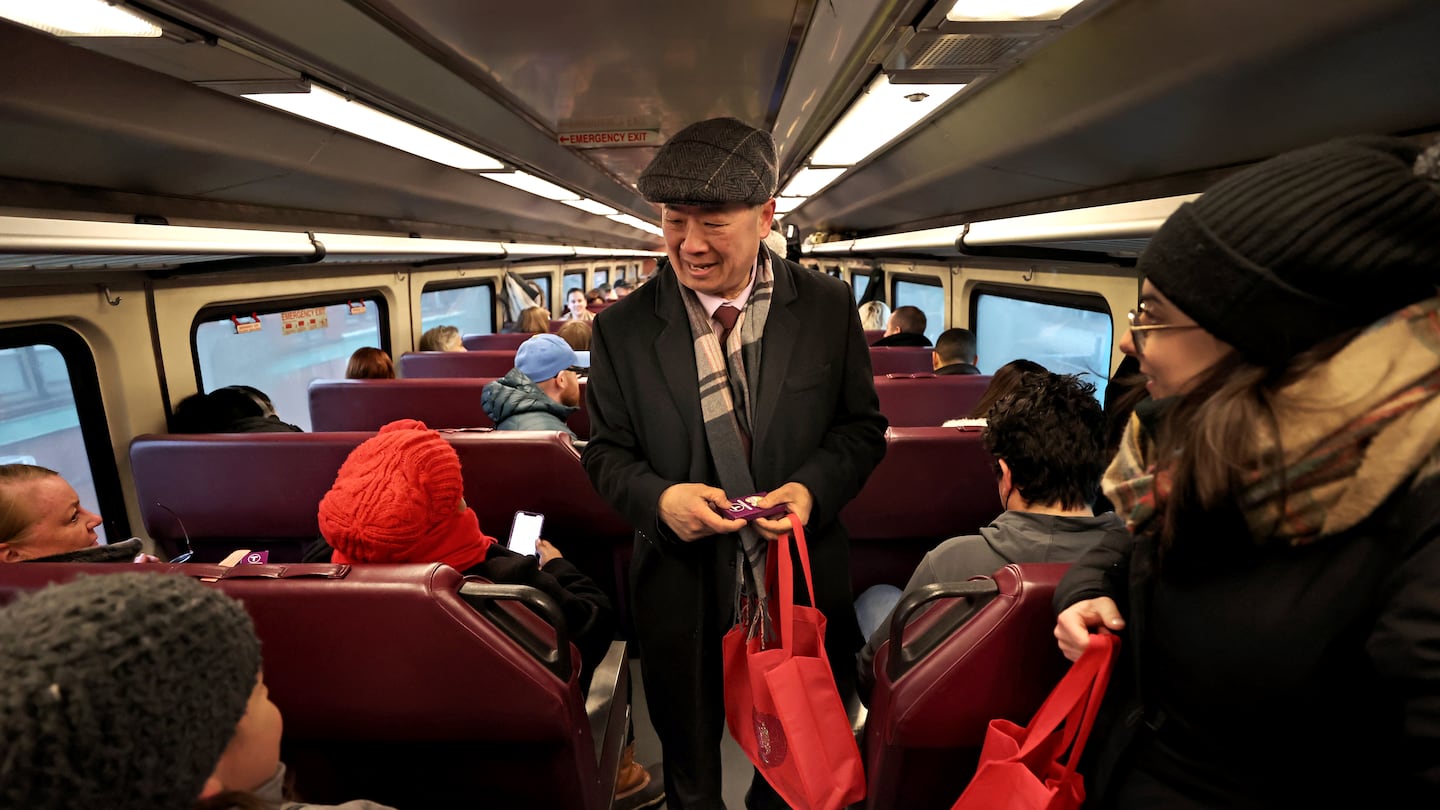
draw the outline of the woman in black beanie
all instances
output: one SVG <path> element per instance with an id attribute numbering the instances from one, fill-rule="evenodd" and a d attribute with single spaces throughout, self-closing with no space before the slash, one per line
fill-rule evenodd
<path id="1" fill-rule="evenodd" d="M 1440 448 L 1440 187 L 1434 155 L 1396 138 L 1354 138 L 1283 155 L 1232 175 L 1171 216 L 1139 262 L 1146 279 L 1122 351 L 1138 360 L 1152 398 L 1135 409 L 1103 488 L 1134 533 L 1131 542 L 1102 544 L 1076 563 L 1056 592 L 1057 638 L 1066 655 L 1076 659 L 1093 631 L 1122 634 L 1125 663 L 1117 669 L 1089 755 L 1090 808 L 1263 808 L 1322 806 L 1436 806 L 1440 799 Z"/>

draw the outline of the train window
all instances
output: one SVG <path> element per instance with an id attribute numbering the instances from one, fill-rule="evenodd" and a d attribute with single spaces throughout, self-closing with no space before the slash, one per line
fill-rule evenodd
<path id="1" fill-rule="evenodd" d="M 869 273 L 851 270 L 851 281 L 852 289 L 857 305 L 861 302 L 870 282 L 870 277 Z"/>
<path id="2" fill-rule="evenodd" d="M 592 289 L 601 287 L 609 282 L 609 267 L 601 267 L 594 270 L 593 275 L 594 279 Z"/>
<path id="3" fill-rule="evenodd" d="M 580 289 L 582 293 L 586 291 L 585 282 L 585 276 L 583 271 L 565 273 L 562 278 L 562 289 L 568 296 L 568 291 L 575 289 Z"/>
<path id="4" fill-rule="evenodd" d="M 901 306 L 916 306 L 926 315 L 926 329 L 925 334 L 933 343 L 945 328 L 946 305 L 943 285 L 939 278 L 917 276 L 906 279 L 894 279 L 891 296 L 892 310 Z"/>
<path id="5" fill-rule="evenodd" d="M 534 284 L 540 288 L 541 293 L 539 297 L 540 304 L 545 307 L 553 313 L 556 312 L 554 301 L 551 294 L 551 278 L 549 273 L 543 273 L 545 274 L 525 275 L 520 276 L 526 281 Z"/>
<path id="6" fill-rule="evenodd" d="M 197 315 L 192 331 L 192 347 L 200 390 L 208 392 L 229 385 L 242 384 L 257 387 L 271 397 L 280 418 L 310 431 L 308 387 L 313 379 L 343 379 L 349 356 L 358 348 L 369 346 L 388 348 L 383 336 L 388 334 L 387 317 L 379 296 L 338 302 L 312 299 L 279 303 L 266 301 L 263 309 L 238 305 L 207 308 Z M 258 320 L 259 328 L 248 327 L 250 322 Z"/>
<path id="7" fill-rule="evenodd" d="M 970 322 L 977 336 L 979 367 L 983 373 L 992 373 L 1000 366 L 1019 357 L 1033 360 L 1055 373 L 1080 375 L 1096 385 L 1097 395 L 1103 402 L 1112 352 L 1113 326 L 1109 308 L 1105 300 L 1097 295 L 999 288 L 980 285 L 972 297 Z"/>
<path id="8" fill-rule="evenodd" d="M 102 540 L 128 537 L 130 533 L 100 393 L 94 358 L 83 338 L 72 330 L 49 325 L 0 330 L 0 463 L 28 463 L 50 468 L 61 474 L 75 489 L 84 507 L 101 513 L 103 521 L 96 531 Z"/>
<path id="9" fill-rule="evenodd" d="M 491 334 L 495 332 L 494 284 L 488 281 L 480 284 L 447 282 L 425 284 L 420 297 L 421 313 L 421 332 L 443 324 L 456 326 L 462 334 Z"/>

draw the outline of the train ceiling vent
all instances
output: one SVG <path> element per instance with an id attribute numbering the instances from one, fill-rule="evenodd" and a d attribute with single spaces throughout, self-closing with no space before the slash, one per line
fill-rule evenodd
<path id="1" fill-rule="evenodd" d="M 1096 12 L 1111 0 L 957 0 L 941 0 L 915 27 L 898 29 L 882 48 L 879 60 L 893 84 L 968 84 L 999 73 L 1019 63 L 1036 49 Z"/>

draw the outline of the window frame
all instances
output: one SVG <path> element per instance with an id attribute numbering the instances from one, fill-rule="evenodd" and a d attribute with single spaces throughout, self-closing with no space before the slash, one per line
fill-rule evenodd
<path id="1" fill-rule="evenodd" d="M 421 285 L 419 293 L 422 297 L 426 293 L 485 286 L 490 288 L 491 296 L 491 309 L 490 313 L 491 327 L 491 334 L 499 333 L 498 325 L 504 320 L 497 315 L 499 297 L 495 279 L 491 278 L 487 278 L 478 281 L 471 279 L 447 279 L 428 281 Z M 384 337 L 387 343 L 389 337 L 388 322 L 382 319 L 381 324 Z M 422 304 L 420 316 L 422 322 L 424 316 Z M 387 347 L 381 346 L 384 350 L 394 356 Z"/>
<path id="2" fill-rule="evenodd" d="M 98 502 L 94 505 L 101 515 L 108 543 L 119 542 L 132 536 L 124 492 L 121 482 L 94 354 L 84 336 L 70 327 L 49 323 L 0 328 L 0 350 L 46 345 L 58 350 L 65 362 L 80 426 L 81 436 Z"/>
<path id="3" fill-rule="evenodd" d="M 543 306 L 552 313 L 556 312 L 554 299 L 556 295 L 553 273 L 548 271 L 529 273 L 524 273 L 515 268 L 512 272 L 519 278 L 525 281 L 534 281 L 544 294 L 546 299 Z M 546 280 L 544 286 L 539 283 L 540 279 Z M 563 290 L 558 295 L 564 295 Z M 562 274 L 562 285 L 563 283 L 563 272 Z"/>
<path id="4" fill-rule="evenodd" d="M 979 296 L 986 294 L 1021 301 L 1101 313 L 1111 320 L 1112 335 L 1114 328 L 1114 316 L 1108 301 L 1099 293 L 1033 288 L 989 282 L 980 282 L 971 287 L 967 304 L 969 328 L 974 332 L 977 322 Z"/>

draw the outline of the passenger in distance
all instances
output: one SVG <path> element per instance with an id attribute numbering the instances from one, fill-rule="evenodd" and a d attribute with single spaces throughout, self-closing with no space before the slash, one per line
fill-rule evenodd
<path id="1" fill-rule="evenodd" d="M 37 562 L 160 562 L 156 557 L 143 553 L 142 542 L 136 538 L 101 546 L 95 528 L 102 522 L 101 516 L 84 508 L 75 489 L 56 472 L 44 467 L 26 464 L 0 464 L 0 563 Z"/>
<path id="2" fill-rule="evenodd" d="M 895 309 L 888 320 L 884 336 L 871 345 L 875 347 L 931 347 L 931 341 L 924 334 L 927 324 L 926 315 L 916 306 L 902 306 Z"/>
<path id="3" fill-rule="evenodd" d="M 544 307 L 535 306 L 524 309 L 515 328 L 516 333 L 543 334 L 550 332 L 550 312 Z"/>
<path id="4" fill-rule="evenodd" d="M 177 405 L 172 420 L 172 432 L 178 434 L 228 433 L 304 432 L 300 427 L 283 421 L 278 416 L 268 395 L 256 388 L 244 385 L 232 385 L 201 394 L 195 394 L 185 398 Z"/>
<path id="5" fill-rule="evenodd" d="M 564 340 L 577 352 L 589 352 L 592 339 L 592 326 L 590 322 L 574 321 L 563 324 L 556 334 Z"/>
<path id="6" fill-rule="evenodd" d="M 1016 389 L 1024 375 L 1030 373 L 1047 373 L 1047 369 L 1035 362 L 1025 359 L 1016 359 L 1000 367 L 992 377 L 990 382 L 975 405 L 966 416 L 945 421 L 942 427 L 984 427 L 986 423 L 986 416 L 996 402 Z"/>
<path id="7" fill-rule="evenodd" d="M 869 301 L 858 305 L 858 314 L 861 321 L 862 329 L 871 331 L 880 330 L 886 330 L 890 316 L 889 306 L 882 301 Z"/>
<path id="8" fill-rule="evenodd" d="M 977 534 L 950 538 L 926 554 L 902 593 L 891 585 L 876 585 L 862 594 L 855 604 L 862 630 L 869 639 L 859 656 L 859 678 L 866 696 L 874 682 L 873 663 L 877 650 L 888 641 L 890 612 L 901 597 L 935 583 L 964 581 L 972 577 L 988 575 L 1011 563 L 1073 562 L 1103 539 L 1123 544 L 1129 537 L 1123 522 L 1113 513 L 1094 516 L 1091 506 L 1105 463 L 1105 420 L 1093 385 L 1077 378 L 1042 371 L 1022 374 L 1017 385 L 991 407 L 982 439 L 994 458 L 999 496 L 1005 511 Z"/>
<path id="9" fill-rule="evenodd" d="M 614 283 L 613 288 L 615 295 L 615 300 L 623 299 L 631 293 L 635 284 L 625 279 L 619 279 Z"/>
<path id="10" fill-rule="evenodd" d="M 587 297 L 585 292 L 578 288 L 572 288 L 566 291 L 567 310 L 562 316 L 561 320 L 569 320 L 592 321 L 594 316 L 587 307 Z"/>
<path id="11" fill-rule="evenodd" d="M 418 351 L 446 352 L 461 352 L 466 351 L 458 328 L 452 325 L 440 325 L 426 331 L 422 335 L 417 348 Z"/>
<path id="12" fill-rule="evenodd" d="M 321 806 L 287 801 L 283 795 L 285 766 L 279 761 L 282 723 L 278 708 L 270 701 L 262 674 L 260 646 L 251 621 L 240 603 L 187 577 L 152 573 L 128 573 L 80 578 L 24 596 L 0 611 L 0 734 L 5 740 L 5 755 L 0 758 L 0 807 L 33 809 L 102 808 L 109 810 L 156 810 L 160 808 L 304 810 Z M 349 810 L 388 810 L 370 801 L 351 801 L 337 807 Z"/>
<path id="13" fill-rule="evenodd" d="M 979 375 L 981 372 L 975 364 L 978 360 L 976 337 L 972 331 L 962 328 L 953 328 L 945 331 L 938 337 L 932 352 L 932 363 L 935 375 Z"/>
<path id="14" fill-rule="evenodd" d="M 1440 179 L 1434 146 L 1417 160 L 1418 147 L 1402 139 L 1368 137 L 1342 140 L 1282 155 L 1232 174 L 1174 213 L 1150 241 L 1137 266 L 1146 279 L 1121 351 L 1138 358 L 1152 399 L 1138 404 L 1102 485 L 1135 537 L 1106 539 L 1074 565 L 1056 592 L 1057 638 L 1067 657 L 1078 658 L 1093 632 L 1120 633 L 1125 641 L 1085 773 L 1091 805 L 1106 808 L 1440 807 L 1440 447 Z"/>
<path id="15" fill-rule="evenodd" d="M 514 368 L 503 377 L 486 385 L 482 392 L 482 407 L 495 423 L 497 430 L 560 430 L 577 439 L 565 420 L 577 410 L 580 400 L 579 373 L 574 369 L 589 367 L 589 352 L 575 352 L 559 335 L 543 334 L 528 339 L 517 350 Z"/>
<path id="16" fill-rule="evenodd" d="M 396 375 L 391 357 L 381 349 L 373 347 L 362 347 L 352 354 L 347 364 L 346 379 L 394 379 Z"/>

